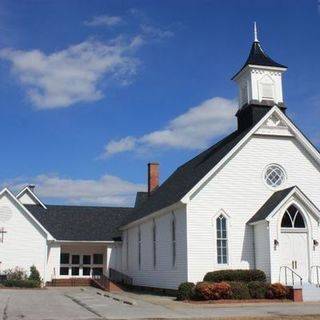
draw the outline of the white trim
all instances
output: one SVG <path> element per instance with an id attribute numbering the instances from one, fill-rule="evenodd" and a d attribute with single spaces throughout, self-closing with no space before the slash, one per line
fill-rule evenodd
<path id="1" fill-rule="evenodd" d="M 42 226 L 42 225 L 29 211 L 14 195 L 8 188 L 4 188 L 0 193 L 0 197 L 1 196 L 5 193 L 7 193 L 13 200 L 23 211 L 27 213 L 27 214 L 36 225 L 46 234 L 49 239 L 50 240 L 54 240 L 54 237 L 50 234 L 48 230 Z"/>
<path id="2" fill-rule="evenodd" d="M 59 243 L 64 244 L 62 243 L 73 244 L 73 243 L 76 244 L 88 243 L 91 244 L 109 244 L 118 243 L 121 241 L 95 241 L 77 240 L 54 240 L 49 242 Z"/>
<path id="3" fill-rule="evenodd" d="M 199 182 L 181 199 L 181 202 L 187 204 L 191 199 L 194 193 L 196 193 L 198 189 L 210 179 L 212 175 L 216 172 L 237 152 L 249 139 L 270 116 L 275 113 L 291 128 L 295 135 L 297 139 L 305 148 L 317 162 L 320 167 L 320 154 L 318 150 L 307 140 L 299 130 L 284 114 L 276 105 L 245 135 L 236 146 L 221 159 L 219 163 L 214 166 Z"/>
<path id="4" fill-rule="evenodd" d="M 269 213 L 269 215 L 265 218 L 248 224 L 250 225 L 254 225 L 260 222 L 265 221 L 270 222 L 272 218 L 276 215 L 283 206 L 293 195 L 297 195 L 302 201 L 316 217 L 319 223 L 320 219 L 320 210 L 304 195 L 298 187 L 294 187 L 291 191 L 276 207 L 273 211 Z"/>
<path id="5" fill-rule="evenodd" d="M 28 192 L 30 196 L 35 199 L 37 203 L 41 205 L 44 209 L 48 209 L 47 208 L 42 202 L 29 187 L 30 186 L 27 186 L 19 192 L 16 196 L 17 199 L 19 200 L 22 196 L 24 193 Z"/>

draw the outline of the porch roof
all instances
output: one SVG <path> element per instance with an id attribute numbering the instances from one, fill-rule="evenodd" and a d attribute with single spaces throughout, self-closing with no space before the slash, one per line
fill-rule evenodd
<path id="1" fill-rule="evenodd" d="M 121 234 L 118 230 L 119 227 L 132 211 L 132 208 L 116 207 L 100 207 L 78 206 L 46 205 L 46 209 L 38 205 L 24 205 L 28 210 L 41 224 L 45 228 L 49 231 L 56 240 L 77 241 L 111 241 L 121 236 Z"/>
<path id="2" fill-rule="evenodd" d="M 284 200 L 293 189 L 295 189 L 295 186 L 275 192 L 272 195 L 263 205 L 254 215 L 248 222 L 249 224 L 258 222 L 259 221 L 266 219 L 269 215 L 278 205 L 280 203 Z"/>

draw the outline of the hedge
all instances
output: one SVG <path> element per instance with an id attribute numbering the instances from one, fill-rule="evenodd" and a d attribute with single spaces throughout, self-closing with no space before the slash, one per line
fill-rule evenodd
<path id="1" fill-rule="evenodd" d="M 250 294 L 250 296 L 254 299 L 262 299 L 266 298 L 267 293 L 268 289 L 268 285 L 264 282 L 258 281 L 252 281 L 248 283 L 248 287 Z"/>
<path id="2" fill-rule="evenodd" d="M 272 299 L 284 299 L 288 298 L 289 294 L 289 292 L 288 288 L 284 286 L 280 283 L 276 283 L 269 285 L 267 292 L 267 298 Z"/>
<path id="3" fill-rule="evenodd" d="M 30 280 L 22 280 L 8 279 L 10 280 L 5 280 L 2 284 L 3 286 L 8 287 L 26 288 L 36 288 L 40 286 L 40 284 L 38 281 Z"/>
<path id="4" fill-rule="evenodd" d="M 218 283 L 204 282 L 198 282 L 195 288 L 195 294 L 197 298 L 201 298 L 203 300 L 211 300 L 228 299 L 230 298 L 232 294 L 231 287 L 228 283 L 222 282 Z"/>
<path id="5" fill-rule="evenodd" d="M 222 270 L 210 272 L 207 273 L 204 278 L 203 281 L 208 282 L 234 282 L 232 281 L 241 282 L 246 282 L 246 283 L 254 281 L 266 282 L 266 276 L 264 272 L 260 270 L 253 269 L 253 270 L 236 269 L 234 270 Z"/>
<path id="6" fill-rule="evenodd" d="M 251 299 L 251 297 L 247 283 L 234 281 L 232 282 L 228 282 L 229 286 L 230 284 L 232 294 L 231 295 L 231 299 L 240 300 L 247 300 Z"/>
<path id="7" fill-rule="evenodd" d="M 190 282 L 183 282 L 185 283 L 181 283 L 178 289 L 177 296 L 177 300 L 181 301 L 186 300 L 190 300 L 193 298 L 194 294 L 194 292 L 195 284 Z"/>

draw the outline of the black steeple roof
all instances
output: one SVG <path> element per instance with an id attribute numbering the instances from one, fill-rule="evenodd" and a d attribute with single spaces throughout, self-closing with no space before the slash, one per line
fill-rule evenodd
<path id="1" fill-rule="evenodd" d="M 287 67 L 281 64 L 276 62 L 267 55 L 263 50 L 261 46 L 259 41 L 254 41 L 251 48 L 249 55 L 245 63 L 241 69 L 240 70 L 240 71 L 235 74 L 232 79 L 233 79 L 248 65 L 252 65 L 265 66 L 283 68 L 287 68 Z"/>

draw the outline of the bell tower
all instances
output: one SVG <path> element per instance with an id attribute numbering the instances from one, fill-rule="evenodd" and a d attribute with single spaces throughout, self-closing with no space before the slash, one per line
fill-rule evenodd
<path id="1" fill-rule="evenodd" d="M 272 107 L 276 105 L 284 111 L 285 109 L 283 100 L 282 79 L 282 75 L 287 69 L 287 67 L 272 60 L 263 50 L 258 39 L 258 36 L 256 23 L 254 23 L 254 40 L 248 57 L 242 68 L 231 78 L 237 83 L 239 90 L 239 95 L 238 99 L 239 105 L 239 109 L 237 113 L 238 121 L 238 128 L 243 129 L 253 124 L 257 121 Z"/>

